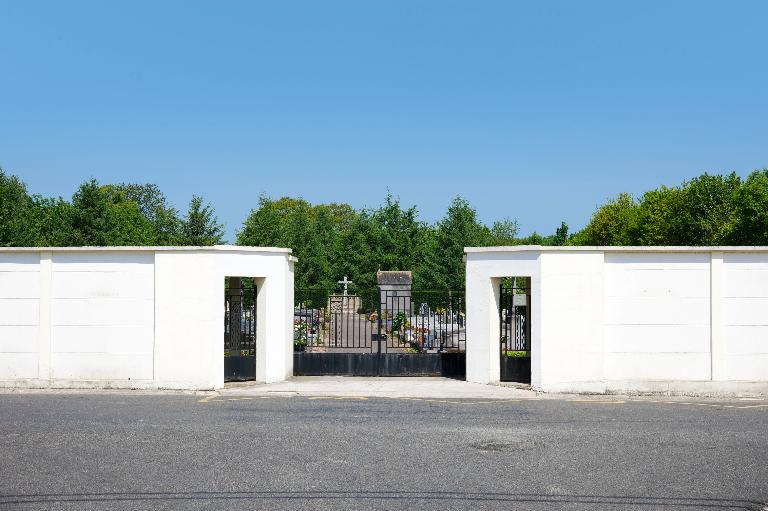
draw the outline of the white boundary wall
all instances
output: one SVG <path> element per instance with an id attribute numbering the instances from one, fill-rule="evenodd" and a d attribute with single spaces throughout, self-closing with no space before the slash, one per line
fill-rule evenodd
<path id="1" fill-rule="evenodd" d="M 293 267 L 295 260 L 288 249 L 222 246 L 208 247 L 93 247 L 71 248 L 0 248 L 0 386 L 29 387 L 79 387 L 213 389 L 223 387 L 224 276 L 256 277 L 257 281 L 257 381 L 278 382 L 292 375 Z"/>
<path id="2" fill-rule="evenodd" d="M 501 276 L 531 276 L 531 338 L 532 387 L 545 391 L 604 392 L 665 392 L 731 394 L 768 393 L 768 247 L 558 247 L 520 246 L 465 248 L 467 279 L 467 381 L 490 383 L 499 382 L 499 350 L 498 287 Z"/>

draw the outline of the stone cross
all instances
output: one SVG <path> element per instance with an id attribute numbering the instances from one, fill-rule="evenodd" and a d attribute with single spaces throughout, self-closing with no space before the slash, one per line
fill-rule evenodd
<path id="1" fill-rule="evenodd" d="M 343 295 L 347 297 L 348 291 L 348 284 L 352 284 L 354 282 L 349 280 L 345 274 L 343 280 L 338 281 L 339 284 L 343 284 L 344 288 L 343 291 Z"/>

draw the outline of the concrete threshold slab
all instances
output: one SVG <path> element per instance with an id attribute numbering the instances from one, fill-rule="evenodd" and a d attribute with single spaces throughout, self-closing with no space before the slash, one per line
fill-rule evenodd
<path id="1" fill-rule="evenodd" d="M 536 400 L 599 404 L 639 403 L 669 405 L 687 405 L 725 407 L 749 407 L 759 409 L 768 408 L 768 398 L 694 398 L 679 396 L 654 396 L 554 393 L 543 393 L 532 390 L 527 385 L 513 384 L 486 385 L 439 377 L 363 377 L 321 376 L 317 377 L 294 377 L 286 381 L 268 384 L 261 384 L 253 382 L 229 384 L 222 390 L 211 394 L 223 397 L 236 398 L 274 397 L 345 398 L 351 399 L 380 398 L 424 400 L 468 400 L 529 401 Z"/>
<path id="2" fill-rule="evenodd" d="M 263 384 L 256 383 L 228 385 L 219 393 L 229 396 L 252 396 L 284 394 L 303 396 L 416 398 L 433 399 L 493 399 L 498 400 L 541 399 L 540 394 L 524 388 L 492 386 L 439 377 L 380 377 L 376 378 L 360 377 L 324 377 L 295 377 L 282 382 Z"/>

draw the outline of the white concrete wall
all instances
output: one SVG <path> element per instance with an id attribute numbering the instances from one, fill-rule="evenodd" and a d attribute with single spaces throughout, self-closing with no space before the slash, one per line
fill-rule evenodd
<path id="1" fill-rule="evenodd" d="M 173 388 L 183 387 L 189 384 L 199 388 L 217 388 L 223 384 L 223 342 L 212 343 L 207 340 L 216 338 L 223 328 L 223 319 L 217 323 L 224 294 L 223 281 L 220 287 L 213 277 L 214 258 L 211 254 L 196 252 L 171 252 L 156 254 L 155 335 L 156 343 L 154 348 L 155 376 L 161 386 Z"/>
<path id="2" fill-rule="evenodd" d="M 605 379 L 610 380 L 709 380 L 711 375 L 710 338 L 710 253 L 608 253 L 605 257 L 604 319 L 605 351 Z"/>
<path id="3" fill-rule="evenodd" d="M 39 373 L 40 349 L 40 253 L 0 253 L 0 380 L 13 379 L 37 379 Z"/>
<path id="4" fill-rule="evenodd" d="M 50 297 L 50 329 L 51 335 L 50 378 L 56 380 L 88 380 L 95 381 L 126 380 L 149 381 L 153 379 L 154 305 L 154 252 L 117 252 L 111 253 L 57 252 L 52 254 Z"/>
<path id="5" fill-rule="evenodd" d="M 224 277 L 229 276 L 255 277 L 259 283 L 257 306 L 257 381 L 280 381 L 292 373 L 293 260 L 289 250 L 245 247 L 116 247 L 102 248 L 0 249 L 0 385 L 42 387 L 108 387 L 210 389 L 223 387 Z"/>
<path id="6" fill-rule="evenodd" d="M 585 251 L 571 254 L 555 252 L 541 254 L 540 292 L 541 322 L 538 339 L 533 333 L 532 354 L 539 351 L 540 361 L 535 367 L 532 360 L 532 372 L 538 372 L 537 383 L 539 387 L 554 389 L 564 385 L 565 389 L 571 382 L 580 382 L 582 388 L 599 391 L 602 384 L 604 369 L 603 312 L 604 254 L 598 251 L 590 252 Z"/>
<path id="7" fill-rule="evenodd" d="M 467 249 L 467 380 L 485 383 L 498 381 L 498 361 L 476 362 L 498 354 L 498 316 L 489 289 L 502 276 L 532 276 L 532 385 L 540 390 L 592 392 L 647 391 L 721 393 L 768 393 L 768 247 L 492 247 Z"/>
<path id="8" fill-rule="evenodd" d="M 749 253 L 727 253 L 723 256 L 722 284 L 721 330 L 722 348 L 719 380 L 761 380 L 768 379 L 768 255 Z"/>

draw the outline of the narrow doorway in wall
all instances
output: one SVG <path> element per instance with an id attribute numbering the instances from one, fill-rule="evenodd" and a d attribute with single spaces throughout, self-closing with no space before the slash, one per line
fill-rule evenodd
<path id="1" fill-rule="evenodd" d="M 242 381 L 255 379 L 256 371 L 256 289 L 255 279 L 248 277 L 225 277 L 224 322 L 224 381 Z"/>
<path id="2" fill-rule="evenodd" d="M 530 299 L 531 281 L 530 277 L 520 276 L 502 277 L 499 292 L 500 370 L 500 381 L 531 383 L 531 321 Z"/>

